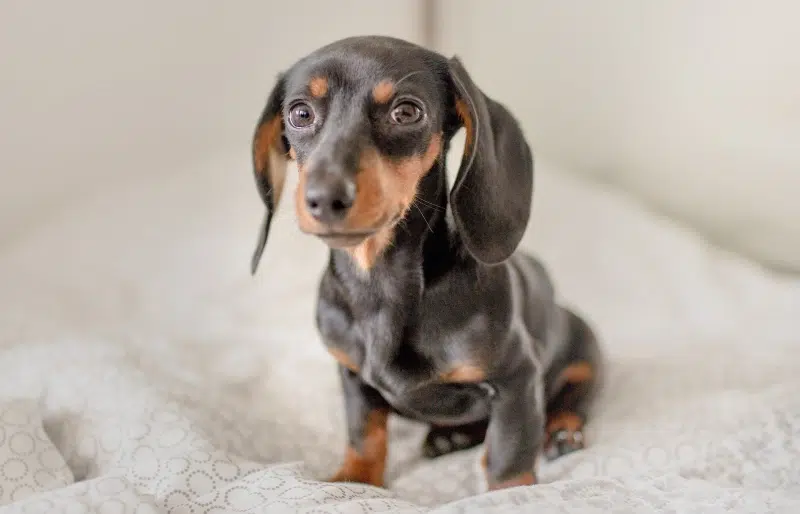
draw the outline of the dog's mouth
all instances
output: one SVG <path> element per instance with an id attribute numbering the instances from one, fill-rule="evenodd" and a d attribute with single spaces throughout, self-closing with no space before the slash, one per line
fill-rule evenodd
<path id="1" fill-rule="evenodd" d="M 330 232 L 318 233 L 312 234 L 319 238 L 329 246 L 333 248 L 345 248 L 357 246 L 371 236 L 375 234 L 376 231 L 350 231 L 346 232 Z"/>
<path id="2" fill-rule="evenodd" d="M 307 234 L 315 236 L 322 240 L 328 246 L 336 249 L 351 248 L 359 245 L 382 230 L 393 227 L 402 217 L 398 214 L 390 217 L 386 217 L 378 223 L 374 224 L 372 228 L 357 230 L 336 230 L 314 231 L 306 231 Z"/>

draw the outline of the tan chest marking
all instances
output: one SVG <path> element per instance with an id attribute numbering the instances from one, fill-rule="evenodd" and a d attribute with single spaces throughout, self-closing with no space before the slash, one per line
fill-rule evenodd
<path id="1" fill-rule="evenodd" d="M 471 364 L 463 364 L 454 367 L 440 376 L 440 380 L 449 383 L 476 383 L 484 381 L 486 378 L 486 372 L 481 368 Z"/>

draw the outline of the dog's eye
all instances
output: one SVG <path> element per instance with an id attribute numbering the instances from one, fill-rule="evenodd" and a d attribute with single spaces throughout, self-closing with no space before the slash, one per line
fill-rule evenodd
<path id="1" fill-rule="evenodd" d="M 302 103 L 298 103 L 291 108 L 289 115 L 289 121 L 292 126 L 296 128 L 305 128 L 309 126 L 313 123 L 315 118 L 313 110 L 308 104 Z"/>
<path id="2" fill-rule="evenodd" d="M 420 120 L 422 116 L 422 110 L 415 104 L 411 102 L 403 102 L 394 107 L 394 108 L 391 112 L 390 117 L 392 121 L 397 124 L 407 124 L 414 123 Z"/>

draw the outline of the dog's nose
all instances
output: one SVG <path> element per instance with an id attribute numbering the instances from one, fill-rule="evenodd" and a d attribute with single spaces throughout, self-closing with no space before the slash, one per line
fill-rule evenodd
<path id="1" fill-rule="evenodd" d="M 308 211 L 316 220 L 322 223 L 331 223 L 343 220 L 354 202 L 355 198 L 355 186 L 353 182 L 333 174 L 326 174 L 309 181 L 306 186 L 305 200 Z"/>

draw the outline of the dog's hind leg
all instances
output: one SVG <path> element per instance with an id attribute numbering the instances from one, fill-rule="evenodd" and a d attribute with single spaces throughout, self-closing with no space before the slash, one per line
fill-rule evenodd
<path id="1" fill-rule="evenodd" d="M 544 453 L 549 461 L 585 447 L 585 443 L 583 428 L 589 417 L 591 407 L 601 384 L 602 358 L 597 340 L 592 330 L 585 321 L 571 311 L 565 310 L 569 323 L 570 334 L 569 347 L 560 359 L 552 367 L 545 381 L 548 388 L 546 435 Z"/>

